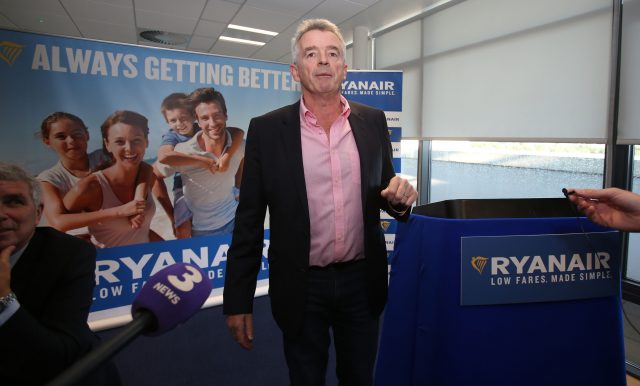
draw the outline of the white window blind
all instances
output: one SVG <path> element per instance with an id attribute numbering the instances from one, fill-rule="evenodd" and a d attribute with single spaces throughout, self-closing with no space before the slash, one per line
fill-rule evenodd
<path id="1" fill-rule="evenodd" d="M 423 47 L 424 51 L 423 76 L 422 137 L 436 139 L 517 140 L 595 142 L 602 142 L 606 136 L 610 65 L 612 2 L 608 0 L 468 0 L 423 19 Z"/>
<path id="2" fill-rule="evenodd" d="M 640 1 L 636 0 L 624 0 L 623 7 L 621 55 L 620 80 L 620 97 L 618 121 L 618 143 L 623 144 L 640 144 L 640 23 Z"/>

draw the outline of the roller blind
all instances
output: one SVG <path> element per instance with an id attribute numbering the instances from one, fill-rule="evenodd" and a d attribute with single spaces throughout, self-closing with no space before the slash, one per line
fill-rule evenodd
<path id="1" fill-rule="evenodd" d="M 618 143 L 623 144 L 640 144 L 640 27 L 640 1 L 636 0 L 625 0 L 623 4 L 622 35 L 620 77 L 620 97 L 618 121 Z"/>
<path id="2" fill-rule="evenodd" d="M 612 4 L 610 0 L 469 0 L 423 19 L 423 80 L 422 137 L 436 139 L 534 140 L 538 141 L 603 142 L 606 136 L 610 65 Z"/>
<path id="3" fill-rule="evenodd" d="M 418 20 L 375 38 L 375 68 L 383 70 L 403 70 L 403 92 L 401 122 L 403 138 L 421 138 L 421 96 L 422 91 L 421 82 L 421 21 Z"/>

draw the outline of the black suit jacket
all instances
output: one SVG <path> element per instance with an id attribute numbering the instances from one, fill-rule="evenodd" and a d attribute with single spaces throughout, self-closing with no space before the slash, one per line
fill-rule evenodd
<path id="1" fill-rule="evenodd" d="M 87 318 L 92 299 L 92 293 L 94 285 L 95 255 L 95 248 L 87 242 L 50 228 L 37 228 L 29 244 L 11 272 L 11 287 L 20 303 L 18 311 L 0 327 L 0 385 L 42 384 L 69 366 L 90 349 L 98 341 L 87 325 Z"/>
<path id="2" fill-rule="evenodd" d="M 310 236 L 310 223 L 303 165 L 299 114 L 300 102 L 252 119 L 249 127 L 246 144 L 244 171 L 232 242 L 227 258 L 224 293 L 224 313 L 228 315 L 251 313 L 257 277 L 260 267 L 263 245 L 263 226 L 266 207 L 270 209 L 270 243 L 268 252 L 269 270 L 269 291 L 274 318 L 285 334 L 296 334 L 301 326 L 305 300 L 306 274 L 309 264 Z M 387 256 L 384 237 L 380 224 L 380 209 L 388 209 L 388 203 L 379 195 L 394 175 L 392 163 L 392 153 L 386 120 L 383 112 L 355 102 L 349 102 L 351 109 L 349 120 L 359 153 L 360 161 L 364 230 L 364 246 L 370 311 L 378 316 L 384 307 L 387 296 Z M 402 218 L 408 217 L 408 211 Z"/>

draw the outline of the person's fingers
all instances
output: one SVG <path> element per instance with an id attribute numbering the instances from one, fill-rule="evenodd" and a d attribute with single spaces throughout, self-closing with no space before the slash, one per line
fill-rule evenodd
<path id="1" fill-rule="evenodd" d="M 254 334 L 252 317 L 250 316 L 249 316 L 245 318 L 246 335 L 249 341 L 252 342 L 254 338 Z"/>
<path id="2" fill-rule="evenodd" d="M 231 315 L 227 317 L 227 324 L 230 331 L 234 340 L 242 347 L 246 349 L 252 349 L 253 333 L 253 327 L 252 320 L 251 316 L 243 315 Z M 251 334 L 250 338 L 248 332 L 250 328 Z"/>
<path id="3" fill-rule="evenodd" d="M 579 189 L 567 188 L 570 195 L 574 195 L 579 196 L 583 198 L 594 200 L 608 199 L 614 196 L 625 193 L 625 191 L 617 188 L 595 189 Z"/>
<path id="4" fill-rule="evenodd" d="M 0 251 L 0 264 L 5 264 L 9 265 L 9 259 L 11 255 L 14 251 L 16 247 L 13 245 L 11 245 L 6 247 Z"/>
<path id="5" fill-rule="evenodd" d="M 418 194 L 414 187 L 410 185 L 409 185 L 407 189 L 405 190 L 404 197 L 402 201 L 402 203 L 406 206 L 411 206 L 417 199 Z"/>
<path id="6" fill-rule="evenodd" d="M 389 181 L 389 183 L 387 187 L 381 191 L 381 196 L 386 199 L 394 205 L 399 203 L 403 196 L 404 191 L 400 191 L 401 184 L 402 180 L 399 177 L 395 176 Z"/>
<path id="7" fill-rule="evenodd" d="M 11 274 L 10 256 L 15 251 L 15 246 L 11 245 L 11 246 L 6 247 L 0 251 L 0 296 L 5 296 L 9 294 L 11 290 L 10 288 Z"/>
<path id="8" fill-rule="evenodd" d="M 417 199 L 417 192 L 414 187 L 410 184 L 408 180 L 395 176 L 390 181 L 388 187 L 381 191 L 381 196 L 391 203 L 393 205 L 398 205 L 411 206 Z"/>

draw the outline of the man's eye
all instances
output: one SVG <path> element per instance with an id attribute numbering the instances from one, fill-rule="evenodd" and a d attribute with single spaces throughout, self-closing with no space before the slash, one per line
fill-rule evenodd
<path id="1" fill-rule="evenodd" d="M 9 198 L 5 200 L 4 199 L 4 204 L 11 207 L 15 207 L 20 206 L 25 204 L 24 200 L 20 198 L 16 197 L 12 197 L 14 198 Z"/>

